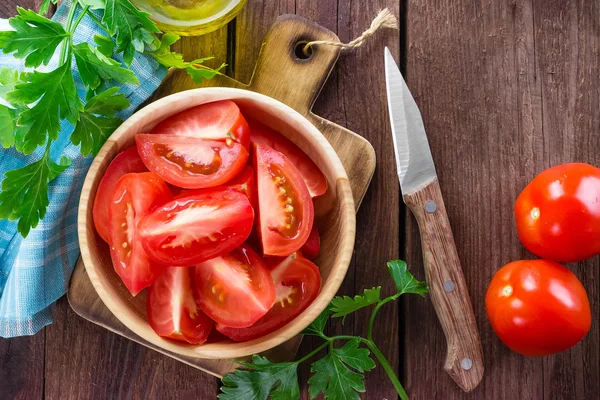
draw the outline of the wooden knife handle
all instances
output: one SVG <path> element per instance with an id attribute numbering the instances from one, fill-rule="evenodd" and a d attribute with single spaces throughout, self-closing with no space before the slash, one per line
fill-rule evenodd
<path id="1" fill-rule="evenodd" d="M 428 283 L 430 296 L 447 340 L 447 355 L 444 368 L 461 389 L 468 392 L 474 389 L 482 379 L 484 368 L 482 350 L 476 323 L 450 225 L 437 178 L 430 184 L 414 193 L 403 195 L 405 202 L 415 216 L 420 230 L 426 278 Z"/>

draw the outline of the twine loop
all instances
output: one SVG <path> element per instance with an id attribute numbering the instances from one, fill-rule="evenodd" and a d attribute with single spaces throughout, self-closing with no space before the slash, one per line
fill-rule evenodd
<path id="1" fill-rule="evenodd" d="M 364 31 L 361 35 L 348 43 L 344 43 L 332 41 L 322 40 L 312 41 L 305 44 L 303 48 L 303 53 L 308 57 L 311 53 L 312 47 L 316 45 L 326 45 L 340 47 L 342 51 L 354 49 L 362 45 L 365 41 L 367 39 L 374 35 L 378 30 L 383 28 L 398 29 L 398 23 L 397 19 L 387 7 L 386 9 L 380 10 L 368 29 Z"/>

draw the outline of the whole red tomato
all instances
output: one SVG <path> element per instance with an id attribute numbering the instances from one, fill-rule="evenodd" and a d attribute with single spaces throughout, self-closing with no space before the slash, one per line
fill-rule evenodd
<path id="1" fill-rule="evenodd" d="M 582 163 L 571 163 L 560 165 L 547 169 L 534 178 L 520 194 L 515 204 L 515 216 L 519 236 L 526 249 L 543 258 L 563 262 L 580 261 L 600 254 L 600 168 Z"/>
<path id="2" fill-rule="evenodd" d="M 553 261 L 541 260 L 525 260 L 510 263 L 499 270 L 492 279 L 486 295 L 486 310 L 492 326 L 501 341 L 514 351 L 529 356 L 543 356 L 563 351 L 577 344 L 589 331 L 591 324 L 591 316 L 590 307 L 586 292 L 578 278 L 567 268 Z"/>

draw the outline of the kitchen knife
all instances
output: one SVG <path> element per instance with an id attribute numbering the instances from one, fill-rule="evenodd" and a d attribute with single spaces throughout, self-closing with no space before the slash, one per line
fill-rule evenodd
<path id="1" fill-rule="evenodd" d="M 428 283 L 430 296 L 447 341 L 447 353 L 444 369 L 463 390 L 468 392 L 474 389 L 482 379 L 484 367 L 481 345 L 475 319 L 441 192 L 421 115 L 417 106 L 388 48 L 385 49 L 386 84 L 389 110 L 397 168 L 403 199 L 416 218 L 420 231 L 426 279 Z"/>

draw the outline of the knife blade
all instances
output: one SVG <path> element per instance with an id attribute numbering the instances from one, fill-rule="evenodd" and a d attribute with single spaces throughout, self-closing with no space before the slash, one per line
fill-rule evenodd
<path id="1" fill-rule="evenodd" d="M 431 300 L 447 340 L 447 352 L 444 368 L 461 389 L 468 392 L 474 389 L 482 379 L 484 369 L 482 351 L 477 327 L 450 224 L 448 219 L 421 114 L 417 105 L 396 64 L 390 51 L 385 48 L 385 67 L 388 104 L 398 176 L 404 201 L 416 218 L 420 232 L 426 279 L 428 283 Z"/>

